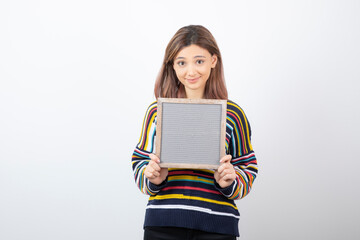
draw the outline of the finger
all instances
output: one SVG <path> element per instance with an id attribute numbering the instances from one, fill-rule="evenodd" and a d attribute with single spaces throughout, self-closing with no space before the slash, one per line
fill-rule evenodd
<path id="1" fill-rule="evenodd" d="M 145 171 L 144 174 L 148 179 L 153 179 L 154 177 L 154 176 L 151 172 Z"/>
<path id="2" fill-rule="evenodd" d="M 235 175 L 229 174 L 226 175 L 220 179 L 227 182 L 231 180 L 232 181 L 236 180 L 235 179 Z"/>
<path id="3" fill-rule="evenodd" d="M 151 165 L 157 164 L 152 161 L 150 161 L 150 162 L 146 167 L 144 171 L 145 176 L 148 177 L 153 177 L 153 172 L 155 172 L 155 170 L 153 166 Z"/>
<path id="4" fill-rule="evenodd" d="M 231 155 L 226 155 L 220 159 L 220 163 L 224 163 L 229 162 L 231 161 L 232 157 Z"/>
<path id="5" fill-rule="evenodd" d="M 218 169 L 218 170 L 221 174 L 225 169 L 233 169 L 233 165 L 231 163 L 227 162 L 226 163 L 222 163 Z"/>
<path id="6" fill-rule="evenodd" d="M 230 175 L 234 174 L 234 171 L 231 169 L 224 169 L 224 170 L 220 175 L 221 179 L 222 178 L 226 175 Z"/>
<path id="7" fill-rule="evenodd" d="M 160 176 L 160 172 L 156 171 L 155 171 L 152 173 L 154 177 L 159 177 Z"/>
<path id="8" fill-rule="evenodd" d="M 223 170 L 223 166 L 221 164 L 216 171 L 220 174 Z"/>
<path id="9" fill-rule="evenodd" d="M 160 159 L 154 154 L 150 153 L 152 154 L 149 154 L 150 159 L 158 163 L 160 163 Z"/>
<path id="10" fill-rule="evenodd" d="M 222 163 L 218 169 L 219 173 L 221 174 L 227 167 L 225 163 Z"/>
<path id="11" fill-rule="evenodd" d="M 154 171 L 160 171 L 161 168 L 160 167 L 158 163 L 152 160 L 149 162 L 149 164 Z"/>

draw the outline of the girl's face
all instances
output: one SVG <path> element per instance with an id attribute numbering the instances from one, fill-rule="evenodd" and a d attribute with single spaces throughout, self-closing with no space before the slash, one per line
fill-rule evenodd
<path id="1" fill-rule="evenodd" d="M 193 44 L 184 48 L 177 54 L 175 58 L 173 67 L 180 82 L 184 85 L 187 97 L 188 98 L 202 98 L 204 93 L 206 83 L 210 75 L 211 69 L 215 67 L 217 62 L 217 55 L 212 55 L 205 49 Z"/>

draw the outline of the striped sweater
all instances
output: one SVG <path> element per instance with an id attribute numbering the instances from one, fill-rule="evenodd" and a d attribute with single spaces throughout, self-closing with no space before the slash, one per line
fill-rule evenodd
<path id="1" fill-rule="evenodd" d="M 157 113 L 157 103 L 155 102 L 150 105 L 147 110 L 144 119 L 140 139 L 132 155 L 132 167 L 136 183 L 140 190 L 145 194 L 150 195 L 146 210 L 144 227 L 149 226 L 168 226 L 189 228 L 205 231 L 239 236 L 238 228 L 239 212 L 234 200 L 243 198 L 249 193 L 257 173 L 257 162 L 250 142 L 251 132 L 250 126 L 244 112 L 238 105 L 231 101 L 227 101 L 227 108 L 226 131 L 226 153 L 232 155 L 232 163 L 236 171 L 236 180 L 228 187 L 222 188 L 215 182 L 213 170 L 176 169 L 172 168 L 169 169 L 167 179 L 159 185 L 152 184 L 144 175 L 144 170 L 149 161 L 149 154 L 155 152 L 156 125 Z"/>

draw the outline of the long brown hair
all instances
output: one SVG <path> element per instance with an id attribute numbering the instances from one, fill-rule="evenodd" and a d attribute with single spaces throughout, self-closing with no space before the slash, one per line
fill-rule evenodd
<path id="1" fill-rule="evenodd" d="M 162 66 L 155 83 L 154 93 L 156 98 L 160 97 L 169 98 L 185 98 L 186 96 L 185 89 L 182 83 L 179 81 L 173 68 L 174 60 L 179 51 L 188 46 L 194 44 L 207 50 L 211 55 L 215 54 L 217 57 L 217 64 L 211 71 L 210 75 L 205 87 L 204 96 L 205 99 L 227 99 L 228 97 L 224 76 L 223 69 L 222 59 L 220 51 L 214 38 L 210 31 L 204 27 L 199 25 L 190 25 L 181 28 L 177 31 L 168 44 L 166 50 Z"/>

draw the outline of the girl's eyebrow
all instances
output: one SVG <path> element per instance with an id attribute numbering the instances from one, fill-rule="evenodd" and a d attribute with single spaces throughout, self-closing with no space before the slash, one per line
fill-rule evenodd
<path id="1" fill-rule="evenodd" d="M 193 59 L 198 58 L 207 58 L 205 56 L 201 55 L 197 55 L 193 57 L 195 58 Z M 185 57 L 178 57 L 174 60 L 182 59 L 185 59 Z"/>

